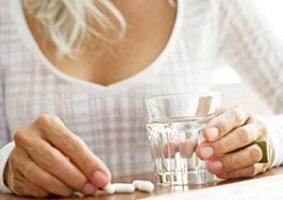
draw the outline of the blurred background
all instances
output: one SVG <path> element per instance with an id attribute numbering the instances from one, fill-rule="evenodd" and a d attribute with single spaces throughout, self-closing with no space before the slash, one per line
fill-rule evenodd
<path id="1" fill-rule="evenodd" d="M 216 69 L 213 78 L 213 89 L 221 91 L 223 95 L 223 103 L 224 107 L 238 104 L 246 106 L 256 113 L 265 115 L 272 114 L 268 107 L 266 103 L 260 97 L 249 85 L 244 82 L 232 68 L 228 66 L 221 66 Z M 264 16 L 266 25 L 270 27 L 278 38 L 279 42 L 283 43 L 283 0 L 253 0 L 257 7 L 257 11 Z"/>

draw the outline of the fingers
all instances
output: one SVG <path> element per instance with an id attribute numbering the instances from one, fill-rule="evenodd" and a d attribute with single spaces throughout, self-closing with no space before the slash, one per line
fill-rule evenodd
<path id="1" fill-rule="evenodd" d="M 188 139 L 184 141 L 183 142 L 177 143 L 170 142 L 164 145 L 163 148 L 163 154 L 165 158 L 174 158 L 177 152 L 179 152 L 182 157 L 189 157 L 194 153 L 197 146 L 197 142 L 196 139 Z"/>
<path id="2" fill-rule="evenodd" d="M 62 182 L 58 179 L 52 175 L 48 173 L 35 164 L 28 156 L 25 152 L 25 151 L 17 147 L 16 152 L 17 154 L 18 152 L 18 164 L 21 171 L 26 180 L 28 180 L 31 184 L 43 189 L 47 191 L 48 193 L 66 197 L 71 195 L 73 190 L 69 187 L 68 187 Z"/>
<path id="3" fill-rule="evenodd" d="M 253 165 L 262 159 L 262 151 L 260 147 L 258 145 L 254 144 L 240 151 L 227 154 L 218 159 L 212 160 L 208 160 L 207 163 L 207 167 L 210 172 L 217 175 L 226 172 L 228 172 L 251 166 Z"/>
<path id="4" fill-rule="evenodd" d="M 256 140 L 256 139 L 260 138 L 266 134 L 264 129 L 262 129 L 260 125 L 259 127 L 257 124 L 249 124 L 240 127 L 232 131 L 228 134 L 218 140 L 214 142 L 208 143 L 206 142 L 199 145 L 197 152 L 200 158 L 205 160 L 210 158 L 213 156 L 220 156 L 226 153 L 237 150 L 238 149 L 246 146 L 250 144 Z M 207 154 L 207 149 L 211 147 L 211 154 Z"/>
<path id="5" fill-rule="evenodd" d="M 14 173 L 12 174 L 10 174 L 10 178 L 8 182 L 9 188 L 13 193 L 22 196 L 32 196 L 40 198 L 46 197 L 48 194 L 49 193 L 45 190 L 31 183 L 26 179 L 25 178 L 21 172 L 22 171 L 16 170 L 18 169 L 13 169 Z M 10 159 L 9 161 L 10 167 L 14 167 L 13 163 Z"/>
<path id="6" fill-rule="evenodd" d="M 32 149 L 27 148 L 28 155 L 35 161 L 37 165 L 45 171 L 57 178 L 70 187 L 77 190 L 81 190 L 86 183 L 87 182 L 87 178 L 60 152 L 49 144 L 43 140 L 38 140 Z"/>
<path id="7" fill-rule="evenodd" d="M 27 154 L 26 158 L 18 153 L 17 156 L 22 158 L 24 164 L 25 162 L 24 174 L 27 179 L 36 185 L 37 183 L 40 187 L 44 187 L 48 188 L 48 192 L 62 196 L 68 196 L 72 192 L 70 188 L 89 194 L 90 191 L 94 191 L 99 187 L 104 187 L 111 179 L 111 175 L 109 171 L 102 161 L 98 158 L 90 151 L 85 143 L 77 136 L 67 129 L 59 118 L 48 115 L 42 115 L 31 125 L 24 128 L 16 133 L 14 139 L 16 144 L 16 148 L 22 148 Z"/>
<path id="8" fill-rule="evenodd" d="M 228 110 L 210 121 L 204 131 L 204 136 L 207 141 L 215 141 L 222 137 L 228 133 L 235 128 L 240 126 L 246 123 L 250 116 L 250 112 L 245 109 L 241 107 L 237 106 L 233 108 Z"/>
<path id="9" fill-rule="evenodd" d="M 266 138 L 267 132 L 265 125 L 253 117 L 249 112 L 249 111 L 241 107 L 237 106 L 223 113 L 209 122 L 204 131 L 205 142 L 199 145 L 196 152 L 200 159 L 206 160 L 207 169 L 212 173 L 222 178 L 228 178 L 251 177 L 267 169 L 267 168 L 257 163 L 263 158 L 263 153 L 260 147 L 256 144 L 250 145 L 256 140 L 260 138 Z"/>
<path id="10" fill-rule="evenodd" d="M 25 182 L 17 182 L 13 189 L 12 188 L 13 193 L 14 193 L 20 196 L 30 196 L 39 198 L 43 198 L 48 196 L 49 195 L 48 192 L 41 188 L 31 183 L 27 180 L 23 181 Z"/>
<path id="11" fill-rule="evenodd" d="M 36 120 L 36 124 L 42 129 L 44 133 L 44 137 L 54 146 L 60 150 L 63 154 L 70 158 L 73 163 L 81 170 L 92 183 L 98 187 L 104 187 L 108 183 L 109 183 L 111 179 L 111 175 L 109 171 L 102 161 L 91 152 L 83 141 L 64 126 L 64 124 L 56 117 L 48 115 L 43 115 Z"/>
<path id="12" fill-rule="evenodd" d="M 177 144 L 173 143 L 174 142 L 170 142 L 168 143 L 163 146 L 163 154 L 165 158 L 174 158 L 176 153 L 178 149 L 177 148 Z"/>
<path id="13" fill-rule="evenodd" d="M 192 139 L 188 139 L 185 141 L 180 143 L 178 148 L 180 153 L 182 157 L 188 157 L 192 156 L 192 155 L 195 151 L 197 147 L 197 140 Z"/>
<path id="14" fill-rule="evenodd" d="M 219 178 L 226 179 L 244 178 L 250 178 L 255 176 L 260 173 L 265 171 L 266 169 L 263 164 L 254 164 L 254 165 L 244 168 L 233 171 L 228 172 L 224 172 L 217 175 Z"/>
<path id="15" fill-rule="evenodd" d="M 214 150 L 216 155 L 221 155 L 238 149 L 246 146 L 250 144 L 260 137 L 261 134 L 255 124 L 249 124 L 236 129 L 222 138 L 216 141 L 211 144 Z"/>

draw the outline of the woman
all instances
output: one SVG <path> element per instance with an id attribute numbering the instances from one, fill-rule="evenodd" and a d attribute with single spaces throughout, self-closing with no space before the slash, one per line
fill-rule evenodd
<path id="1" fill-rule="evenodd" d="M 41 197 L 52 195 L 69 196 L 74 191 L 81 191 L 85 194 L 94 194 L 96 190 L 108 184 L 113 176 L 124 176 L 151 170 L 151 158 L 146 145 L 146 136 L 144 132 L 144 111 L 142 99 L 147 94 L 183 91 L 194 91 L 205 90 L 210 87 L 209 79 L 213 68 L 220 60 L 224 60 L 233 67 L 248 81 L 252 84 L 278 113 L 283 111 L 282 69 L 283 65 L 283 57 L 272 38 L 261 26 L 261 21 L 255 17 L 247 1 L 220 0 L 216 1 L 183 0 L 173 1 L 158 0 L 154 1 L 86 0 L 82 1 L 70 0 L 12 0 L 8 1 L 0 0 L 0 61 L 1 83 L 1 142 L 0 171 L 3 176 L 1 180 L 1 191 L 30 196 Z M 251 177 L 283 162 L 282 116 L 278 115 L 259 121 L 256 116 L 245 109 L 238 106 L 227 110 L 210 122 L 204 132 L 206 141 L 197 148 L 198 156 L 206 161 L 209 171 L 223 178 Z M 271 154 L 270 162 L 264 165 L 257 163 L 262 157 L 261 149 L 256 145 L 249 145 L 259 138 L 270 140 Z M 14 137 L 15 143 L 9 142 Z"/>

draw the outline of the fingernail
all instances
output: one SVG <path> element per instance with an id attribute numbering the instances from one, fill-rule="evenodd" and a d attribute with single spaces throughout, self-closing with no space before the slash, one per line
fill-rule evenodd
<path id="1" fill-rule="evenodd" d="M 105 173 L 104 173 L 100 171 L 96 171 L 93 175 L 92 180 L 91 180 L 93 184 L 95 184 L 97 187 L 102 188 L 106 186 L 110 181 L 109 175 L 108 177 Z"/>
<path id="2" fill-rule="evenodd" d="M 209 167 L 212 171 L 216 173 L 221 171 L 223 167 L 223 165 L 221 161 L 211 161 L 209 165 Z"/>
<path id="3" fill-rule="evenodd" d="M 206 146 L 201 149 L 201 153 L 202 157 L 206 159 L 211 157 L 212 156 L 214 152 L 213 148 L 209 146 Z"/>
<path id="4" fill-rule="evenodd" d="M 94 195 L 97 189 L 97 188 L 90 183 L 87 183 L 84 187 L 82 191 L 83 194 L 86 195 Z"/>
<path id="5" fill-rule="evenodd" d="M 217 137 L 219 133 L 218 129 L 213 127 L 214 128 L 210 128 L 206 130 L 207 134 L 206 136 L 208 137 L 209 141 L 214 141 Z"/>

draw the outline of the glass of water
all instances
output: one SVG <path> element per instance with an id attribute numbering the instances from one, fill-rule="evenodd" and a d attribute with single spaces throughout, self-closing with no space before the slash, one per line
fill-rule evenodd
<path id="1" fill-rule="evenodd" d="M 154 163 L 155 175 L 159 184 L 170 185 L 200 184 L 210 182 L 215 180 L 215 176 L 209 173 L 205 166 L 205 162 L 199 159 L 195 152 L 197 145 L 203 142 L 203 129 L 208 122 L 217 115 L 220 109 L 221 99 L 220 93 L 216 92 L 209 93 L 180 93 L 174 94 L 156 95 L 145 97 L 145 105 L 147 113 L 147 119 L 146 130 L 148 137 Z"/>

